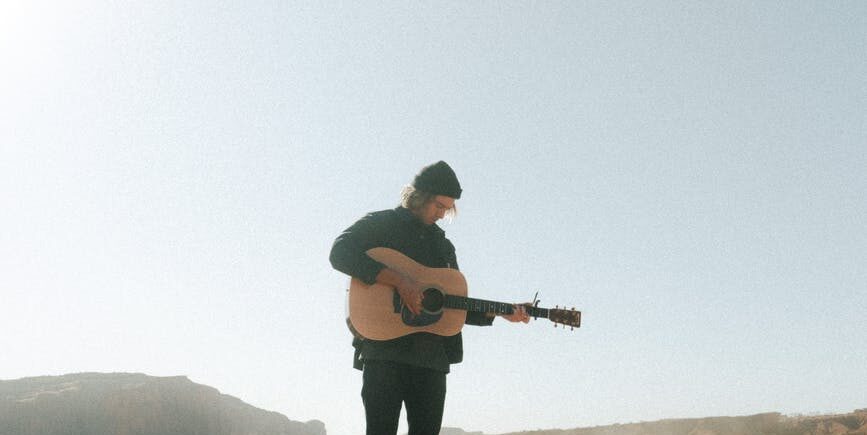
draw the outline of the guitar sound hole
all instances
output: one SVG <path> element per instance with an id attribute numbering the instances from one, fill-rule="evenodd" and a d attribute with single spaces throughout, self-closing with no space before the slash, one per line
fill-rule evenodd
<path id="1" fill-rule="evenodd" d="M 424 311 L 434 314 L 438 313 L 442 310 L 444 302 L 444 297 L 441 291 L 437 289 L 433 288 L 429 288 L 423 291 L 424 295 L 422 302 L 422 304 Z"/>

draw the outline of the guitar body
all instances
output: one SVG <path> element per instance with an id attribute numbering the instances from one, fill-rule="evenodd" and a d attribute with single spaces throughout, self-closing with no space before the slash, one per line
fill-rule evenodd
<path id="1" fill-rule="evenodd" d="M 425 332 L 445 336 L 452 336 L 458 334 L 466 321 L 466 311 L 455 309 L 443 309 L 443 302 L 446 295 L 465 297 L 467 293 L 467 284 L 463 275 L 455 269 L 426 267 L 393 249 L 378 247 L 366 251 L 369 257 L 401 273 L 411 277 L 420 283 L 424 289 L 423 311 L 416 317 L 400 303 L 400 299 L 393 287 L 381 284 L 368 285 L 356 278 L 352 278 L 348 292 L 348 322 L 351 329 L 366 339 L 375 340 L 388 340 L 414 333 Z"/>

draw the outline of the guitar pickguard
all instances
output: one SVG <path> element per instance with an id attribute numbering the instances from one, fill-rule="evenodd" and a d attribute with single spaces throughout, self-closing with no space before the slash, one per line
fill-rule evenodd
<path id="1" fill-rule="evenodd" d="M 393 295 L 393 303 L 394 313 L 399 313 L 403 324 L 412 327 L 422 327 L 432 325 L 437 322 L 442 318 L 443 313 L 441 309 L 437 312 L 430 312 L 425 309 L 423 309 L 419 315 L 414 315 L 407 307 L 402 304 L 402 301 L 398 293 L 394 290 Z"/>

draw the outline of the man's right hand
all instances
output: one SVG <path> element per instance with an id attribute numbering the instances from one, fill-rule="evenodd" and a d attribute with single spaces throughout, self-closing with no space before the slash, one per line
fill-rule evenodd
<path id="1" fill-rule="evenodd" d="M 420 284 L 409 277 L 389 268 L 383 268 L 376 277 L 377 282 L 385 284 L 394 287 L 400 296 L 403 304 L 415 315 L 420 315 L 422 308 L 423 291 Z"/>
<path id="2" fill-rule="evenodd" d="M 422 307 L 423 292 L 419 289 L 409 288 L 398 288 L 397 290 L 403 303 L 414 315 L 418 315 L 421 313 Z"/>

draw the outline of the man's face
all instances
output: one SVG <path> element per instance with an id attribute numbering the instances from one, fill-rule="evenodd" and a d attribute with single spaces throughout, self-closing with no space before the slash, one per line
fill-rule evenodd
<path id="1" fill-rule="evenodd" d="M 447 196 L 437 195 L 435 197 L 415 212 L 416 216 L 426 225 L 431 225 L 440 219 L 442 219 L 447 211 L 453 208 L 455 204 L 455 199 Z"/>

